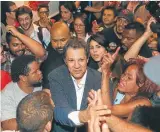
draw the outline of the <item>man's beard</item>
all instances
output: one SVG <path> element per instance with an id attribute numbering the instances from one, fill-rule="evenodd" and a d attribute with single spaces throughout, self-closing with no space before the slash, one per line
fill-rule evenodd
<path id="1" fill-rule="evenodd" d="M 63 48 L 56 48 L 56 50 L 59 54 L 63 54 Z"/>
<path id="2" fill-rule="evenodd" d="M 19 55 L 15 53 L 10 50 L 11 55 L 15 56 L 13 57 L 17 57 L 23 55 L 24 55 L 25 51 L 26 50 L 19 50 L 22 51 L 22 54 Z M 15 52 L 20 52 L 18 51 L 17 51 Z"/>

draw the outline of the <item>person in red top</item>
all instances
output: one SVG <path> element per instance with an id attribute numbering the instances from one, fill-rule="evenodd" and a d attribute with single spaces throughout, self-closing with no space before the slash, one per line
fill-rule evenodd
<path id="1" fill-rule="evenodd" d="M 1 74 L 0 78 L 1 82 L 1 84 L 0 91 L 4 89 L 5 87 L 11 80 L 10 74 L 6 71 L 2 70 L 0 70 Z M 1 64 L 5 62 L 6 61 L 6 57 L 4 53 L 3 47 L 1 44 L 0 49 L 0 54 L 1 52 L 0 57 Z"/>
<path id="2" fill-rule="evenodd" d="M 1 84 L 0 91 L 3 90 L 8 83 L 11 82 L 11 78 L 9 73 L 6 71 L 1 70 L 1 74 L 0 78 L 1 80 Z"/>

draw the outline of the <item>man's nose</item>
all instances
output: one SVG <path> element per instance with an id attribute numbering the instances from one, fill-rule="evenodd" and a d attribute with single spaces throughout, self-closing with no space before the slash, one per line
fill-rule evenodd
<path id="1" fill-rule="evenodd" d="M 81 67 L 80 66 L 80 65 L 78 61 L 75 61 L 74 63 L 74 67 L 77 68 Z"/>

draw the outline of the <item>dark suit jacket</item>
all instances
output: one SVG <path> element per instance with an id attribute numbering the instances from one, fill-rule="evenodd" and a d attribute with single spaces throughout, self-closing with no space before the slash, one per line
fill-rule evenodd
<path id="1" fill-rule="evenodd" d="M 48 56 L 46 60 L 41 64 L 41 69 L 43 76 L 42 84 L 43 88 L 48 88 L 49 90 L 49 83 L 48 76 L 51 71 L 59 67 L 60 66 L 64 65 L 64 63 L 62 55 L 57 52 L 54 48 L 53 49 L 50 42 L 48 49 Z"/>
<path id="2" fill-rule="evenodd" d="M 72 112 L 73 111 L 77 111 L 77 100 L 75 88 L 73 81 L 66 66 L 64 65 L 56 69 L 51 72 L 48 77 L 49 79 L 50 89 L 52 97 L 52 98 L 54 101 L 56 107 L 54 109 L 54 118 L 56 122 L 54 125 L 54 132 L 73 132 L 76 125 L 68 118 L 68 114 Z M 98 90 L 101 86 L 101 73 L 93 69 L 89 68 L 87 68 L 87 74 L 84 91 L 82 99 L 81 106 L 80 110 L 83 110 L 87 108 L 87 101 L 88 93 L 91 89 Z"/>

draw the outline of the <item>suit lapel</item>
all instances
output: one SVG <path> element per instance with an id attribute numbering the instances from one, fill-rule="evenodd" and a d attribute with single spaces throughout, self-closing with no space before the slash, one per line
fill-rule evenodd
<path id="1" fill-rule="evenodd" d="M 68 74 L 65 78 L 64 76 L 65 80 L 64 78 L 65 81 L 61 83 L 65 84 L 64 89 L 64 90 L 67 96 L 68 95 L 69 95 L 68 98 L 70 102 L 68 103 L 73 107 L 71 108 L 77 109 L 77 100 L 75 88 L 73 81 L 70 75 L 69 76 L 69 72 Z M 66 79 L 67 77 L 67 81 Z"/>
<path id="2" fill-rule="evenodd" d="M 90 80 L 91 77 L 89 69 L 88 68 L 87 75 L 85 85 L 85 86 L 82 99 L 81 106 L 81 110 L 85 109 L 87 105 L 88 101 L 87 102 L 88 93 L 90 90 L 91 88 L 92 90 L 92 82 Z"/>

